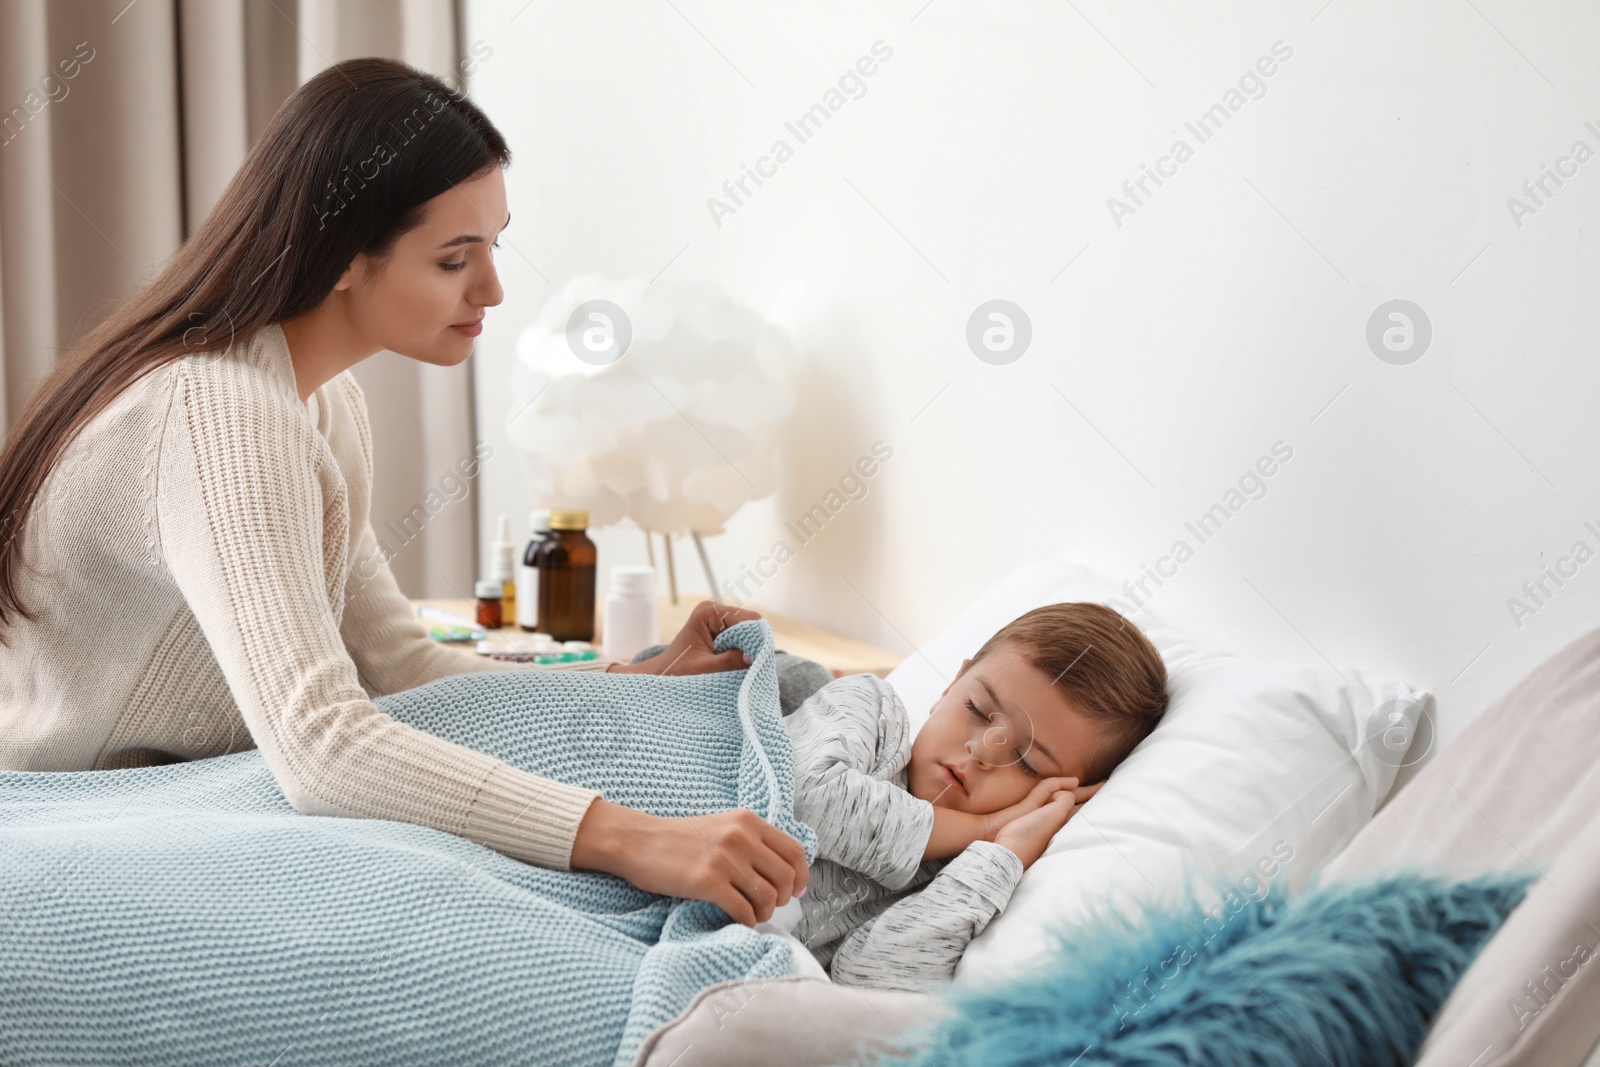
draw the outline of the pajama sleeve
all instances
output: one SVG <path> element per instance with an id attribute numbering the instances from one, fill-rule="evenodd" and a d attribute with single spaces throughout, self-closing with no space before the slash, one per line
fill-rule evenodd
<path id="1" fill-rule="evenodd" d="M 795 816 L 818 832 L 819 856 L 862 874 L 892 890 L 904 888 L 917 873 L 933 826 L 933 806 L 888 780 L 908 763 L 911 741 L 909 723 L 903 704 L 887 683 L 869 673 L 842 677 L 821 688 L 785 719 L 796 758 Z"/>
<path id="2" fill-rule="evenodd" d="M 918 892 L 909 894 L 844 938 L 829 964 L 832 979 L 839 984 L 919 991 L 950 981 L 967 946 L 1005 907 L 1023 872 L 1020 858 L 1004 846 L 980 840 L 971 844 Z"/>

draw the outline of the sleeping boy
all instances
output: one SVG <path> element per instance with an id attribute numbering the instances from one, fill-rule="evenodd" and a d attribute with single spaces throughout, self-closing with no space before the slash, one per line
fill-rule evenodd
<path id="1" fill-rule="evenodd" d="M 887 683 L 870 674 L 850 675 L 826 684 L 786 718 L 796 760 L 795 815 L 818 833 L 818 851 L 792 932 L 838 983 L 916 990 L 949 980 L 965 948 L 1006 905 L 1024 870 L 1040 857 L 1053 836 L 1157 723 L 1167 708 L 1166 672 L 1159 654 L 1137 627 L 1113 610 L 1094 603 L 1058 603 L 1027 612 L 998 631 L 961 666 L 912 742 L 905 705 Z"/>

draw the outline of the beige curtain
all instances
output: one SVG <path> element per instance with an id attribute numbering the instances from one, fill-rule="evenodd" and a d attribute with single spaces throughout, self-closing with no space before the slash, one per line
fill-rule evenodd
<path id="1" fill-rule="evenodd" d="M 443 77 L 460 78 L 460 10 L 454 0 L 0 0 L 0 433 L 8 429 L 58 354 L 160 268 L 210 210 L 254 139 L 296 86 L 331 64 L 360 55 L 388 55 Z M 384 351 L 353 369 L 367 396 L 375 445 L 374 526 L 408 515 L 475 442 L 470 366 L 438 369 Z M 411 596 L 467 596 L 477 569 L 475 507 L 442 509 L 390 562 L 401 587 Z"/>

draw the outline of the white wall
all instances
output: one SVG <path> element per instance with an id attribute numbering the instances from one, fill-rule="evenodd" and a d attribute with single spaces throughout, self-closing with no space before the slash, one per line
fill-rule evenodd
<path id="1" fill-rule="evenodd" d="M 514 340 L 550 293 L 577 273 L 714 278 L 791 331 L 804 354 L 783 490 L 742 510 L 710 545 L 721 578 L 754 561 L 879 438 L 894 449 L 878 476 L 754 597 L 757 605 L 804 617 L 903 653 L 933 634 L 1001 572 L 1040 554 L 1067 549 L 1133 580 L 1183 538 L 1194 551 L 1148 603 L 1240 650 L 1394 672 L 1438 694 L 1444 742 L 1529 669 L 1597 622 L 1600 562 L 1588 561 L 1531 615 L 1515 620 L 1507 601 L 1580 540 L 1600 551 L 1597 457 L 1596 252 L 1583 244 L 1600 187 L 1600 159 L 1589 161 L 1517 224 L 1506 202 L 1581 141 L 1600 151 L 1600 11 L 1582 4 L 1347 0 L 1280 4 L 816 3 L 649 0 L 592 5 L 468 2 L 467 38 L 493 47 L 471 90 L 514 147 L 508 185 L 514 219 L 497 255 L 508 297 L 490 316 L 474 360 L 482 435 L 500 450 L 481 475 L 483 531 L 502 510 L 525 522 L 528 487 L 503 432 Z M 967 316 L 992 297 L 1020 304 L 1033 324 L 1032 347 L 1010 366 L 982 363 L 965 344 Z M 1365 340 L 1369 315 L 1396 297 L 1420 304 L 1433 324 L 1432 346 L 1409 366 L 1380 362 Z M 893 54 L 804 145 L 785 128 L 881 39 Z M 1207 543 L 1185 529 L 1280 440 L 1294 453 Z M 1186 129 L 1280 40 L 1292 52 L 1205 144 Z M 706 201 L 783 137 L 795 154 L 719 228 Z M 1107 203 L 1181 137 L 1194 154 L 1117 226 Z M 642 534 L 622 527 L 598 533 L 603 565 L 643 560 Z M 701 583 L 685 539 L 678 570 Z"/>

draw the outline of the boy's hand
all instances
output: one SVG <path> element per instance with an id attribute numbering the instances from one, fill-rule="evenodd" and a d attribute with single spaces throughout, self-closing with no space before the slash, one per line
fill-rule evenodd
<path id="1" fill-rule="evenodd" d="M 1039 781 L 1024 799 L 1008 807 L 984 816 L 986 828 L 985 839 L 996 842 L 999 830 L 1013 821 L 1042 807 L 1060 790 L 1069 790 L 1075 797 L 1075 804 L 1080 805 L 1093 796 L 1103 783 L 1080 788 L 1077 777 L 1051 777 Z"/>
<path id="2" fill-rule="evenodd" d="M 1019 857 L 1025 870 L 1038 860 L 1053 838 L 1081 805 L 1072 789 L 1058 789 L 1043 804 L 1005 824 L 995 835 L 995 842 L 1009 849 Z M 1077 796 L 1096 791 L 1101 783 L 1077 791 Z"/>

